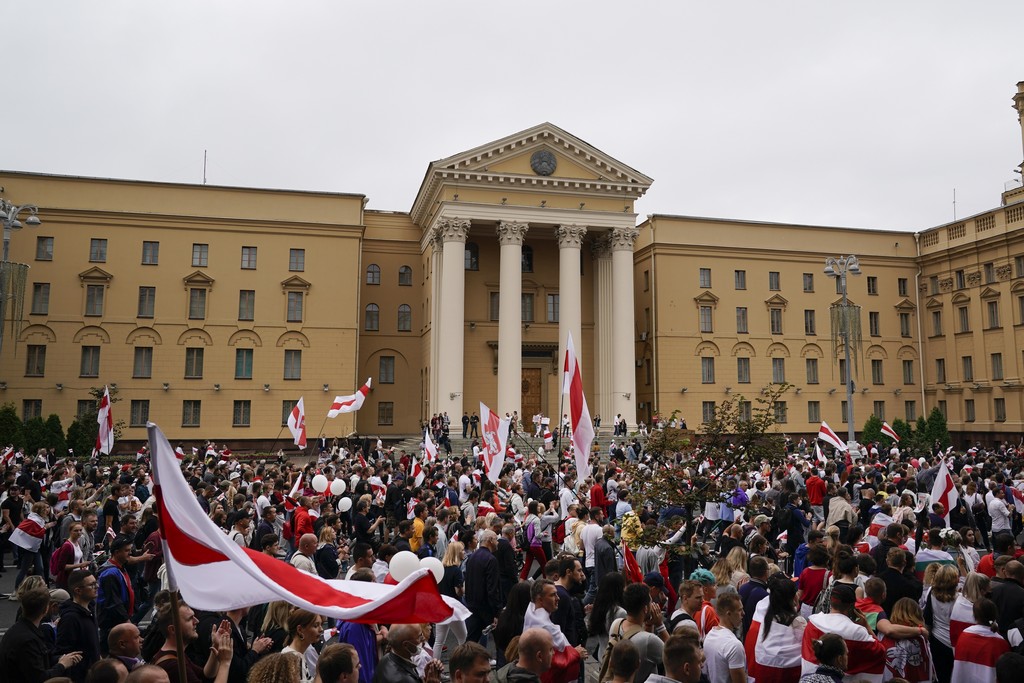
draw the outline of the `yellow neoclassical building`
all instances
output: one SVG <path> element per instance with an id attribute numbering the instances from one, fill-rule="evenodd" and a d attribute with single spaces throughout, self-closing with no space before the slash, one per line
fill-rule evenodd
<path id="1" fill-rule="evenodd" d="M 854 363 L 854 424 L 859 427 L 870 414 L 912 420 L 938 406 L 962 438 L 1018 438 L 1024 430 L 1024 257 L 1024 189 L 1007 190 L 994 210 L 919 233 L 766 223 L 672 215 L 637 216 L 633 204 L 651 188 L 652 179 L 554 125 L 546 123 L 430 164 L 409 211 L 367 211 L 365 195 L 208 186 L 0 172 L 1 197 L 14 205 L 36 204 L 42 224 L 9 234 L 10 260 L 29 265 L 21 315 L 9 306 L 0 363 L 0 402 L 12 402 L 26 418 L 58 413 L 65 425 L 88 408 L 90 387 L 117 384 L 125 441 L 142 441 L 146 420 L 157 421 L 172 440 L 216 440 L 251 448 L 287 443 L 282 424 L 295 401 L 303 397 L 310 437 L 351 434 L 413 435 L 431 415 L 447 413 L 456 427 L 483 402 L 499 412 L 558 416 L 565 341 L 570 333 L 579 352 L 590 409 L 607 425 L 619 413 L 632 424 L 679 409 L 692 428 L 729 395 L 751 397 L 769 381 L 793 384 L 778 412 L 782 430 L 795 434 L 814 432 L 822 419 L 846 431 L 845 363 L 831 343 L 829 309 L 839 297 L 836 281 L 823 274 L 825 257 L 856 252 L 864 274 L 850 279 L 848 297 L 861 308 L 863 343 Z M 325 419 L 333 397 L 353 392 L 369 376 L 374 386 L 361 412 Z M 1019 84 L 1014 107 L 1024 112 L 1024 84 Z"/>

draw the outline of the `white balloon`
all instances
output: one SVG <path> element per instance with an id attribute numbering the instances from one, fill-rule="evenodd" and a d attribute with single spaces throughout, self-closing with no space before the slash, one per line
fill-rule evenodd
<path id="1" fill-rule="evenodd" d="M 322 493 L 326 491 L 328 487 L 328 480 L 323 474 L 319 474 L 314 476 L 312 480 L 312 486 L 315 491 Z"/>
<path id="2" fill-rule="evenodd" d="M 339 508 L 341 512 L 345 512 L 349 511 L 352 507 L 352 502 L 351 498 L 342 498 L 339 503 Z"/>
<path id="3" fill-rule="evenodd" d="M 345 481 L 339 478 L 335 478 L 330 484 L 330 490 L 332 495 L 339 496 L 343 494 L 346 489 Z"/>
<path id="4" fill-rule="evenodd" d="M 419 558 L 413 553 L 409 551 L 400 551 L 393 556 L 389 564 L 389 571 L 391 575 L 395 580 L 400 582 L 420 568 Z"/>
<path id="5" fill-rule="evenodd" d="M 435 557 L 425 557 L 420 562 L 420 567 L 430 569 L 434 576 L 436 581 L 439 582 L 444 578 L 444 567 L 442 561 Z"/>

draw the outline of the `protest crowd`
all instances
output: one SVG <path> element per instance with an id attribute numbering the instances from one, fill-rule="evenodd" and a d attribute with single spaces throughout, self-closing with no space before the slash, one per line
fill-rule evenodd
<path id="1" fill-rule="evenodd" d="M 784 466 L 728 472 L 715 483 L 715 494 L 700 507 L 664 505 L 648 499 L 644 475 L 678 463 L 651 456 L 638 438 L 619 437 L 609 446 L 594 445 L 584 478 L 569 448 L 536 451 L 512 443 L 493 479 L 477 445 L 460 453 L 436 455 L 429 438 L 417 454 L 371 442 L 320 447 L 312 458 L 243 459 L 214 444 L 178 447 L 174 464 L 188 484 L 190 510 L 270 569 L 278 562 L 326 580 L 397 585 L 410 570 L 409 558 L 432 571 L 440 594 L 465 606 L 468 617 L 432 623 L 367 623 L 327 617 L 279 600 L 214 613 L 171 596 L 150 451 L 115 461 L 7 451 L 2 460 L 0 571 L 16 572 L 17 619 L 0 639 L 0 681 L 177 681 L 255 682 L 432 683 L 568 683 L 590 679 L 620 683 L 828 683 L 834 681 L 996 683 L 1024 680 L 1024 563 L 1018 543 L 1024 506 L 1024 455 L 1011 446 L 916 452 L 874 443 L 854 452 L 789 442 Z"/>

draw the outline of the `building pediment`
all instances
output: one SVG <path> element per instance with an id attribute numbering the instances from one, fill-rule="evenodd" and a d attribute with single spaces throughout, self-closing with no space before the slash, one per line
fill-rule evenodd
<path id="1" fill-rule="evenodd" d="M 953 304 L 962 304 L 970 302 L 970 297 L 965 294 L 961 292 L 953 296 L 951 300 Z"/>
<path id="2" fill-rule="evenodd" d="M 991 299 L 1000 297 L 1001 293 L 997 290 L 990 287 L 985 287 L 980 294 L 978 298 L 985 299 Z"/>
<path id="3" fill-rule="evenodd" d="M 897 310 L 902 312 L 913 311 L 916 307 L 914 303 L 907 298 L 903 298 L 894 306 Z"/>
<path id="4" fill-rule="evenodd" d="M 719 298 L 710 292 L 706 291 L 694 298 L 694 299 L 698 306 L 703 305 L 717 306 Z"/>
<path id="5" fill-rule="evenodd" d="M 284 290 L 309 290 L 311 283 L 296 275 L 288 278 L 280 283 Z"/>
<path id="6" fill-rule="evenodd" d="M 786 308 L 788 305 L 788 300 L 778 294 L 776 294 L 768 298 L 765 302 L 768 309 L 769 308 Z"/>
<path id="7" fill-rule="evenodd" d="M 182 279 L 186 287 L 211 287 L 215 280 L 201 271 L 198 270 Z"/>
<path id="8" fill-rule="evenodd" d="M 81 281 L 102 282 L 109 282 L 113 276 L 109 273 L 98 267 L 92 267 L 78 274 Z"/>
<path id="9" fill-rule="evenodd" d="M 938 308 L 942 308 L 942 301 L 935 297 L 929 299 L 926 303 L 926 308 L 933 309 Z"/>

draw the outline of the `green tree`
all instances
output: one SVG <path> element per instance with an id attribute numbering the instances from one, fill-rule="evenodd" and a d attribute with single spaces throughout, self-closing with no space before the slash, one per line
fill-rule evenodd
<path id="1" fill-rule="evenodd" d="M 34 417 L 26 422 L 24 427 L 25 449 L 26 456 L 34 456 L 40 449 L 44 449 L 48 447 L 48 439 L 49 433 L 44 420 L 40 417 Z"/>
<path id="2" fill-rule="evenodd" d="M 944 449 L 951 445 L 951 438 L 949 433 L 946 419 L 938 407 L 934 407 L 927 418 L 927 426 L 926 433 L 927 439 L 924 446 L 930 448 L 937 440 Z"/>
<path id="3" fill-rule="evenodd" d="M 63 427 L 59 415 L 55 414 L 51 414 L 47 419 L 45 424 L 48 432 L 47 441 L 48 447 L 54 448 L 58 459 L 66 457 L 67 449 L 67 444 Z"/>
<path id="4" fill-rule="evenodd" d="M 929 450 L 931 446 L 927 436 L 928 428 L 927 420 L 923 415 L 918 417 L 911 442 L 912 447 L 917 450 Z"/>
<path id="5" fill-rule="evenodd" d="M 91 423 L 88 422 L 84 423 L 77 419 L 72 422 L 67 431 L 66 446 L 72 449 L 78 458 L 88 458 L 92 452 L 95 444 L 96 434 L 98 427 L 94 418 Z"/>
<path id="6" fill-rule="evenodd" d="M 0 446 L 5 447 L 9 444 L 13 444 L 16 448 L 25 446 L 24 433 L 24 423 L 18 415 L 16 407 L 13 403 L 5 403 L 0 408 Z"/>
<path id="7" fill-rule="evenodd" d="M 882 422 L 876 415 L 872 414 L 866 421 L 863 427 L 860 441 L 865 444 L 876 442 L 881 440 L 882 434 Z"/>

